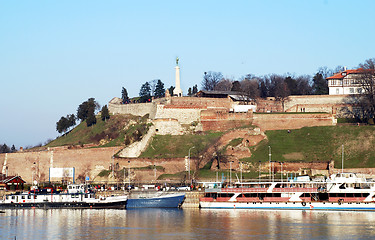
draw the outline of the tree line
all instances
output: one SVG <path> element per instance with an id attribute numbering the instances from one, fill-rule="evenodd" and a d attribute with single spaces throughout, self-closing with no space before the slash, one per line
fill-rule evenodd
<path id="1" fill-rule="evenodd" d="M 7 146 L 4 142 L 4 144 L 0 144 L 0 153 L 12 153 L 17 152 L 16 148 L 13 144 L 11 147 Z"/>
<path id="2" fill-rule="evenodd" d="M 76 124 L 77 119 L 78 120 L 82 121 L 80 122 L 86 121 L 86 126 L 89 127 L 96 124 L 97 123 L 96 112 L 96 111 L 100 109 L 100 107 L 99 103 L 95 101 L 95 98 L 90 98 L 86 101 L 85 101 L 78 106 L 77 110 L 77 114 L 68 114 L 66 117 L 62 116 L 58 122 L 56 124 L 56 129 L 60 134 L 62 133 L 66 133 L 72 129 Z M 100 117 L 102 121 L 107 121 L 110 117 L 109 111 L 107 105 L 104 105 L 101 109 L 101 115 Z"/>
<path id="3" fill-rule="evenodd" d="M 239 80 L 235 80 L 224 78 L 222 72 L 205 72 L 201 84 L 202 90 L 213 91 L 233 91 L 242 94 L 244 98 L 255 101 L 259 98 L 275 97 L 276 100 L 281 101 L 282 106 L 290 95 L 325 95 L 329 93 L 328 84 L 326 78 L 344 70 L 344 66 L 338 66 L 332 70 L 326 67 L 320 67 L 314 76 L 306 75 L 282 74 L 270 74 L 261 76 L 257 76 L 252 74 L 248 74 L 244 76 Z M 355 117 L 359 121 L 367 121 L 375 118 L 375 58 L 371 58 L 360 64 L 356 67 L 363 69 L 362 73 L 356 75 L 356 80 L 363 89 L 363 93 L 354 95 L 349 97 L 348 102 L 355 100 L 355 106 L 352 110 L 348 109 L 348 114 Z"/>
<path id="4" fill-rule="evenodd" d="M 227 78 L 224 78 L 222 72 L 205 72 L 201 84 L 202 90 L 211 91 L 230 91 L 241 92 L 252 98 L 281 97 L 287 95 L 321 95 L 328 94 L 328 85 L 326 79 L 327 77 L 332 75 L 336 72 L 344 70 L 343 66 L 339 66 L 334 69 L 329 69 L 326 67 L 321 67 L 313 77 L 309 75 L 298 75 L 287 73 L 282 75 L 278 74 L 269 74 L 261 76 L 257 76 L 253 74 L 248 74 L 240 78 L 240 80 L 235 80 Z"/>

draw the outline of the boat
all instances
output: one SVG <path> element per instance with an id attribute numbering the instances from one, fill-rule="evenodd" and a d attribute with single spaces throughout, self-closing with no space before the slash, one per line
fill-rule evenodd
<path id="1" fill-rule="evenodd" d="M 303 180 L 296 179 L 285 181 L 271 182 L 252 182 L 244 183 L 238 182 L 232 187 L 224 187 L 218 186 L 205 189 L 205 195 L 200 200 L 200 208 L 253 209 L 273 209 L 310 210 L 344 210 L 375 211 L 375 201 L 374 197 L 375 191 L 375 182 L 358 177 L 355 173 L 338 173 L 331 175 L 329 179 L 318 181 Z"/>
<path id="2" fill-rule="evenodd" d="M 96 193 L 85 187 L 85 185 L 72 184 L 68 186 L 67 190 L 63 191 L 49 188 L 40 190 L 33 190 L 26 192 L 21 192 L 5 195 L 3 199 L 0 202 L 0 209 L 36 208 L 41 208 L 45 209 L 56 208 L 83 209 L 87 208 L 92 209 L 102 209 L 106 208 L 117 209 L 125 209 L 126 205 L 127 195 L 103 197 L 96 196 Z"/>
<path id="3" fill-rule="evenodd" d="M 126 209 L 138 208 L 180 208 L 185 198 L 185 193 L 178 193 L 159 191 L 147 191 L 143 192 L 132 192 L 129 196 L 127 202 Z"/>

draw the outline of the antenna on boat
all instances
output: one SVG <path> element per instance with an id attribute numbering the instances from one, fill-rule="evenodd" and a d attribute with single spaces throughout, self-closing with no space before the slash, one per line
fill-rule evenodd
<path id="1" fill-rule="evenodd" d="M 342 143 L 342 172 L 343 174 L 343 170 L 344 158 L 344 146 Z"/>

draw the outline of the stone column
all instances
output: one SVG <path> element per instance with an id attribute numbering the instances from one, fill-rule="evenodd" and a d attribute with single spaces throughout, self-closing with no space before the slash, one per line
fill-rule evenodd
<path id="1" fill-rule="evenodd" d="M 175 84 L 175 88 L 173 92 L 173 95 L 177 95 L 178 97 L 182 97 L 182 90 L 180 86 L 180 67 L 177 65 L 175 68 L 176 72 L 175 79 L 176 83 Z"/>

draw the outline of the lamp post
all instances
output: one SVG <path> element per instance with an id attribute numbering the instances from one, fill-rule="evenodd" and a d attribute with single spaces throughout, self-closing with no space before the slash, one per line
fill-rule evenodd
<path id="1" fill-rule="evenodd" d="M 195 148 L 195 146 L 194 146 L 190 148 L 189 147 L 188 156 L 188 175 L 189 179 L 188 177 L 190 183 L 190 153 L 191 149 Z"/>
<path id="2" fill-rule="evenodd" d="M 242 169 L 243 165 L 242 167 L 242 162 L 240 162 L 240 177 L 241 181 L 240 179 L 241 183 L 241 187 L 242 185 Z"/>
<path id="3" fill-rule="evenodd" d="M 260 169 L 261 161 L 259 161 L 258 169 L 259 173 L 258 179 L 259 181 L 259 185 L 260 183 Z"/>
<path id="4" fill-rule="evenodd" d="M 272 147 L 268 146 L 269 150 L 269 179 L 271 182 L 271 148 Z"/>
<path id="5" fill-rule="evenodd" d="M 344 146 L 342 143 L 342 174 L 344 170 L 343 171 L 344 166 L 343 168 L 344 164 Z"/>
<path id="6" fill-rule="evenodd" d="M 128 188 L 130 192 L 131 187 L 130 184 L 130 161 L 128 161 L 129 168 L 128 171 L 129 184 Z"/>
<path id="7" fill-rule="evenodd" d="M 156 166 L 154 164 L 154 173 L 155 183 L 156 181 Z"/>
<path id="8" fill-rule="evenodd" d="M 232 163 L 234 161 L 230 161 L 230 179 L 229 183 L 231 186 L 231 177 Z"/>
<path id="9" fill-rule="evenodd" d="M 281 166 L 281 182 L 283 182 L 283 162 L 280 162 Z"/>
<path id="10" fill-rule="evenodd" d="M 125 187 L 126 183 L 125 185 L 126 173 L 125 175 L 126 170 L 124 166 L 123 168 L 123 172 L 124 174 L 123 179 L 124 191 L 125 193 L 126 188 Z"/>

